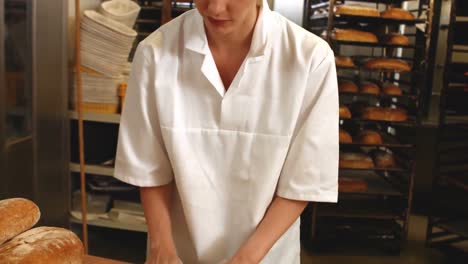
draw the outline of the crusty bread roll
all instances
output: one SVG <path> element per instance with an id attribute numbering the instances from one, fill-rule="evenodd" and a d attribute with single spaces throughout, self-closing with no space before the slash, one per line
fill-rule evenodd
<path id="1" fill-rule="evenodd" d="M 369 69 L 374 70 L 390 70 L 398 72 L 410 71 L 411 70 L 411 66 L 406 62 L 402 60 L 396 59 L 389 59 L 379 58 L 377 59 L 371 59 L 366 62 L 364 66 Z"/>
<path id="2" fill-rule="evenodd" d="M 411 13 L 403 9 L 399 8 L 391 8 L 381 12 L 381 17 L 384 18 L 402 20 L 414 20 L 415 18 L 415 16 Z"/>
<path id="3" fill-rule="evenodd" d="M 339 177 L 339 192 L 346 192 L 350 193 L 359 192 L 363 192 L 367 191 L 368 187 L 367 183 L 364 179 L 356 178 Z"/>
<path id="4" fill-rule="evenodd" d="M 362 84 L 360 88 L 360 92 L 366 94 L 373 94 L 378 95 L 380 93 L 380 89 L 379 86 L 374 83 L 368 82 L 363 84 Z"/>
<path id="5" fill-rule="evenodd" d="M 339 81 L 338 90 L 340 91 L 338 92 L 356 93 L 360 90 L 359 89 L 357 85 L 353 82 L 352 81 L 342 80 L 344 81 Z"/>
<path id="6" fill-rule="evenodd" d="M 388 108 L 374 107 L 366 107 L 362 112 L 362 116 L 361 114 L 362 119 L 369 120 L 391 121 L 392 122 L 402 122 L 407 120 L 407 114 L 405 110 L 401 109 Z"/>
<path id="7" fill-rule="evenodd" d="M 362 143 L 360 144 L 377 145 L 383 144 L 383 141 L 381 135 L 377 131 L 369 130 L 362 130 L 364 131 L 360 131 L 357 137 L 357 142 Z"/>
<path id="8" fill-rule="evenodd" d="M 384 84 L 382 91 L 384 94 L 391 95 L 401 96 L 402 95 L 402 91 L 400 87 L 397 85 L 390 83 L 386 84 Z"/>
<path id="9" fill-rule="evenodd" d="M 341 67 L 355 67 L 355 65 L 353 61 L 350 57 L 344 56 L 336 56 L 335 58 L 335 62 L 336 66 Z"/>
<path id="10" fill-rule="evenodd" d="M 380 17 L 380 15 L 379 11 L 375 8 L 365 6 L 361 5 L 340 5 L 335 7 L 335 14 L 340 15 L 346 15 L 363 16 L 376 17 Z"/>
<path id="11" fill-rule="evenodd" d="M 374 162 L 376 167 L 381 168 L 393 168 L 397 167 L 396 162 L 392 154 L 384 151 L 378 151 L 373 154 L 374 156 Z"/>
<path id="12" fill-rule="evenodd" d="M 345 41 L 363 42 L 376 43 L 378 42 L 378 37 L 374 34 L 369 32 L 351 29 L 341 29 L 335 28 L 333 32 L 332 33 L 332 38 L 336 40 Z"/>
<path id="13" fill-rule="evenodd" d="M 382 42 L 386 44 L 393 45 L 403 45 L 401 46 L 409 45 L 410 43 L 409 38 L 405 36 L 400 34 L 394 33 L 390 34 L 388 34 L 382 37 Z"/>
<path id="14" fill-rule="evenodd" d="M 37 205 L 31 201 L 26 199 L 20 198 L 11 198 L 13 199 L 0 200 L 0 245 L 6 241 L 27 230 L 34 226 L 40 218 L 40 211 Z"/>
<path id="15" fill-rule="evenodd" d="M 373 168 L 374 164 L 371 158 L 367 155 L 360 153 L 340 153 L 339 162 L 339 167 L 342 168 L 347 168 L 366 169 Z"/>
<path id="16" fill-rule="evenodd" d="M 346 119 L 350 119 L 352 116 L 350 111 L 349 108 L 343 105 L 340 105 L 339 110 L 339 118 Z"/>
<path id="17" fill-rule="evenodd" d="M 352 138 L 350 134 L 346 131 L 345 130 L 340 128 L 339 131 L 339 143 L 352 143 Z"/>
<path id="18" fill-rule="evenodd" d="M 84 256 L 84 251 L 82 243 L 78 237 L 72 232 L 66 229 L 53 227 L 38 227 L 25 232 L 17 236 L 10 241 L 0 246 L 0 263 L 19 264 L 81 264 Z"/>

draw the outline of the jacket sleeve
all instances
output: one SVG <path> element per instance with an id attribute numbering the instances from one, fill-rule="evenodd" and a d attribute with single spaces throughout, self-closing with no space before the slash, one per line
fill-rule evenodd
<path id="1" fill-rule="evenodd" d="M 327 46 L 325 58 L 315 68 L 310 70 L 308 81 L 301 108 L 301 112 L 299 116 L 291 142 L 289 151 L 284 164 L 280 177 L 277 190 L 277 195 L 284 198 L 295 200 L 323 202 L 338 202 L 338 172 L 339 150 L 339 106 L 337 80 L 335 64 L 333 51 Z"/>
<path id="2" fill-rule="evenodd" d="M 124 182 L 141 187 L 151 187 L 164 185 L 170 183 L 173 179 L 173 172 L 162 137 L 156 104 L 155 74 L 154 48 L 150 45 L 146 45 L 141 42 L 138 47 L 135 54 L 128 83 L 127 92 L 120 124 L 114 177 Z"/>

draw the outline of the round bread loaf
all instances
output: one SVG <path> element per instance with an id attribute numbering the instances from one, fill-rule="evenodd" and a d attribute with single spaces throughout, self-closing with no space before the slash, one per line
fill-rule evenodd
<path id="1" fill-rule="evenodd" d="M 357 137 L 357 141 L 362 144 L 375 145 L 379 145 L 383 143 L 382 137 L 381 137 L 380 133 L 377 132 L 372 130 L 362 130 L 364 131 L 360 131 Z"/>
<path id="2" fill-rule="evenodd" d="M 380 90 L 379 86 L 373 83 L 369 82 L 368 82 L 361 85 L 360 92 L 366 94 L 373 94 L 378 95 L 380 92 Z"/>
<path id="3" fill-rule="evenodd" d="M 382 38 L 382 42 L 386 44 L 393 45 L 403 45 L 401 46 L 409 45 L 410 43 L 408 37 L 405 36 L 400 34 L 394 33 L 386 35 Z"/>
<path id="4" fill-rule="evenodd" d="M 336 56 L 335 58 L 335 62 L 336 66 L 341 67 L 355 67 L 355 65 L 353 61 L 350 57 L 344 56 Z"/>
<path id="5" fill-rule="evenodd" d="M 374 162 L 376 166 L 376 167 L 383 168 L 395 168 L 396 166 L 396 162 L 392 154 L 384 151 L 376 151 L 378 152 L 374 153 Z"/>
<path id="6" fill-rule="evenodd" d="M 0 245 L 6 241 L 27 230 L 33 227 L 37 223 L 40 218 L 40 211 L 37 205 L 33 202 L 29 200 L 21 198 L 11 198 L 13 199 L 0 200 Z"/>
<path id="7" fill-rule="evenodd" d="M 339 117 L 343 119 L 350 119 L 352 116 L 350 111 L 349 108 L 343 105 L 340 105 L 339 110 Z"/>
<path id="8" fill-rule="evenodd" d="M 396 59 L 387 59 L 379 58 L 377 59 L 372 59 L 367 61 L 364 66 L 369 69 L 376 70 L 386 70 L 400 72 L 409 71 L 411 70 L 411 66 L 406 62 L 402 60 Z"/>
<path id="9" fill-rule="evenodd" d="M 368 156 L 364 154 L 360 153 L 340 153 L 339 162 L 339 167 L 342 168 L 366 169 L 373 168 L 374 164 L 371 158 Z"/>
<path id="10" fill-rule="evenodd" d="M 352 138 L 350 134 L 346 131 L 345 130 L 340 128 L 339 131 L 339 143 L 352 143 Z"/>
<path id="11" fill-rule="evenodd" d="M 391 95 L 401 96 L 402 95 L 402 91 L 400 87 L 399 86 L 394 84 L 388 83 L 389 84 L 384 84 L 382 91 L 384 94 Z"/>
<path id="12" fill-rule="evenodd" d="M 335 14 L 340 15 L 346 15 L 363 16 L 376 17 L 380 17 L 380 15 L 379 11 L 375 8 L 365 6 L 361 5 L 340 5 L 335 7 Z"/>
<path id="13" fill-rule="evenodd" d="M 340 91 L 338 92 L 356 93 L 360 90 L 359 89 L 358 87 L 354 82 L 345 80 L 346 81 L 339 81 L 338 89 Z"/>
<path id="14" fill-rule="evenodd" d="M 405 110 L 401 109 L 388 108 L 374 107 L 366 107 L 362 112 L 362 119 L 369 120 L 378 120 L 383 121 L 398 122 L 402 122 L 407 120 L 407 114 Z"/>
<path id="15" fill-rule="evenodd" d="M 16 237 L 10 241 L 0 246 L 0 263 L 17 264 L 81 264 L 84 256 L 84 249 L 81 241 L 74 233 L 66 229 L 51 227 L 38 227 L 25 232 Z"/>
<path id="16" fill-rule="evenodd" d="M 384 18 L 402 20 L 414 20 L 415 18 L 415 16 L 411 13 L 403 9 L 399 8 L 391 8 L 381 12 L 381 17 Z"/>
<path id="17" fill-rule="evenodd" d="M 374 34 L 369 32 L 351 29 L 341 29 L 335 28 L 333 32 L 332 33 L 332 38 L 336 40 L 345 41 L 363 42 L 376 43 L 378 42 L 378 37 Z"/>

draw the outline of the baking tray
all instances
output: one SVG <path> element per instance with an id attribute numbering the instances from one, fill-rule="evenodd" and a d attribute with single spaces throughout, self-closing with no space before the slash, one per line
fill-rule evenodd
<path id="1" fill-rule="evenodd" d="M 401 192 L 395 188 L 378 174 L 374 172 L 370 171 L 350 171 L 346 172 L 340 173 L 340 177 L 343 177 L 355 179 L 364 179 L 368 186 L 367 190 L 358 192 L 343 192 L 341 193 L 352 194 L 375 195 L 394 196 L 403 196 L 402 192 Z"/>
<path id="2" fill-rule="evenodd" d="M 362 42 L 354 41 L 344 41 L 333 39 L 331 39 L 332 44 L 337 45 L 343 45 L 360 46 L 367 47 L 386 48 L 401 48 L 410 49 L 423 48 L 422 46 L 418 46 L 413 44 L 407 45 L 398 45 L 379 43 Z"/>

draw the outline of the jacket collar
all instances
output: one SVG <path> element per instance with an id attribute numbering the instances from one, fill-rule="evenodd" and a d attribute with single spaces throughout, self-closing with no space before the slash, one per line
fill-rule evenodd
<path id="1" fill-rule="evenodd" d="M 186 48 L 195 52 L 206 55 L 210 52 L 204 25 L 203 18 L 198 10 L 194 10 L 192 15 L 185 22 L 183 27 L 185 47 Z M 255 57 L 264 55 L 268 47 L 269 19 L 272 11 L 270 9 L 268 5 L 267 0 L 263 0 L 263 5 L 261 9 L 255 26 L 250 49 L 249 55 Z"/>

